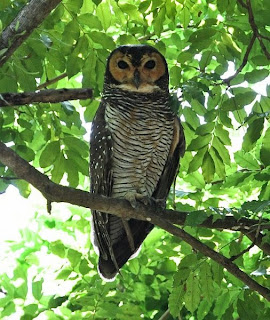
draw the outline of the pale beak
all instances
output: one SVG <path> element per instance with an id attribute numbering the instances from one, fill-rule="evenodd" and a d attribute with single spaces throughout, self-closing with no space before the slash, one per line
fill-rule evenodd
<path id="1" fill-rule="evenodd" d="M 134 73 L 133 81 L 137 89 L 138 89 L 141 83 L 140 74 L 138 70 L 136 69 Z"/>

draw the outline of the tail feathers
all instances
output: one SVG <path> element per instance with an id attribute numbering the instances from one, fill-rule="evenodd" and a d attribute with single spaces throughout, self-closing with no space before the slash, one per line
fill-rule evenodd
<path id="1" fill-rule="evenodd" d="M 135 254 L 148 234 L 153 228 L 153 225 L 149 222 L 130 219 L 128 222 L 131 234 L 133 238 L 135 250 L 131 248 L 126 232 L 124 232 L 122 237 L 118 239 L 118 241 L 113 244 L 111 250 L 108 249 L 107 259 L 101 256 L 99 258 L 99 263 L 98 268 L 100 273 L 102 277 L 109 281 L 114 279 L 120 268 L 129 260 L 131 256 Z M 123 224 L 121 219 L 119 217 L 119 223 Z M 113 257 L 109 252 L 113 253 Z"/>

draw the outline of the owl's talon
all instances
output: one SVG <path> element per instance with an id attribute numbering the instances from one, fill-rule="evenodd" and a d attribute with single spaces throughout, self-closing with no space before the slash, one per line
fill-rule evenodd
<path id="1" fill-rule="evenodd" d="M 141 202 L 145 205 L 149 205 L 151 204 L 151 200 L 150 198 L 139 193 L 133 192 L 129 192 L 125 195 L 125 199 L 129 201 L 129 202 L 133 208 L 136 208 L 137 202 L 137 201 Z"/>

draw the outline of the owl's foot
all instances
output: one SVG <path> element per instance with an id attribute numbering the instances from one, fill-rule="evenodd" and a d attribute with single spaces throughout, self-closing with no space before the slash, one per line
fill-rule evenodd
<path id="1" fill-rule="evenodd" d="M 129 192 L 125 195 L 125 199 L 129 201 L 129 202 L 133 208 L 136 208 L 137 201 L 141 202 L 146 205 L 147 205 L 151 204 L 151 200 L 150 198 L 139 193 L 133 192 Z"/>

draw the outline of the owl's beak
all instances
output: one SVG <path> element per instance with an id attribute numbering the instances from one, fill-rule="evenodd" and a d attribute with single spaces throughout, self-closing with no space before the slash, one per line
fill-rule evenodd
<path id="1" fill-rule="evenodd" d="M 138 89 L 141 83 L 140 74 L 140 73 L 136 68 L 135 70 L 133 80 L 134 83 L 137 89 Z"/>

